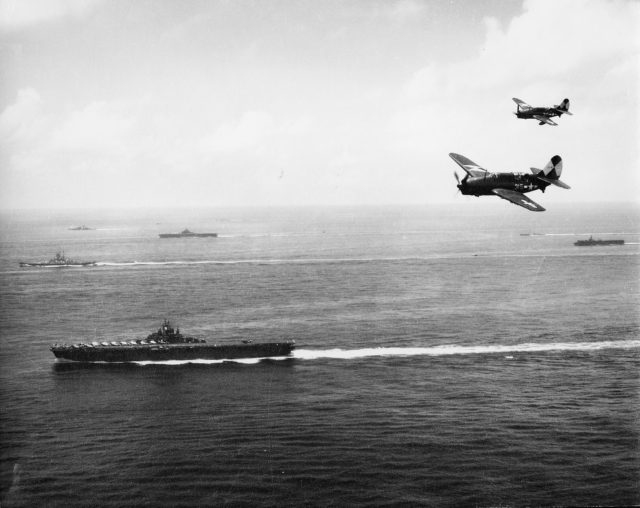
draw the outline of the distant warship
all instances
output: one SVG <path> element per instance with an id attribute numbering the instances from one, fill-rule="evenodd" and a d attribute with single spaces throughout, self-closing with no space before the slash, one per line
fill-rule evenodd
<path id="1" fill-rule="evenodd" d="M 174 330 L 167 319 L 156 333 L 149 334 L 145 340 L 140 340 L 81 343 L 69 345 L 54 344 L 50 349 L 58 359 L 80 362 L 124 362 L 217 359 L 230 359 L 276 357 L 289 355 L 295 346 L 295 341 L 287 341 L 272 343 L 254 343 L 250 340 L 244 340 L 237 344 L 207 344 L 204 339 L 183 336 L 178 329 Z"/>
<path id="2" fill-rule="evenodd" d="M 595 239 L 591 236 L 588 240 L 579 240 L 574 243 L 575 246 L 594 246 L 615 245 L 624 245 L 624 239 L 603 240 Z"/>
<path id="3" fill-rule="evenodd" d="M 93 228 L 88 227 L 85 225 L 82 225 L 78 226 L 74 226 L 67 228 L 70 230 L 76 231 L 80 231 L 93 230 Z"/>
<path id="4" fill-rule="evenodd" d="M 63 253 L 57 252 L 55 257 L 46 262 L 21 262 L 19 263 L 21 267 L 66 267 L 89 266 L 95 266 L 97 262 L 93 261 L 78 261 L 65 257 Z"/>
<path id="5" fill-rule="evenodd" d="M 167 233 L 159 234 L 159 238 L 182 238 L 203 237 L 216 237 L 219 235 L 216 233 L 198 233 L 192 232 L 188 229 L 184 229 L 181 233 Z"/>

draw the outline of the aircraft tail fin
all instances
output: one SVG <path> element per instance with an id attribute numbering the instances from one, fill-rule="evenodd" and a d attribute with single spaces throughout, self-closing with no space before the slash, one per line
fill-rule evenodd
<path id="1" fill-rule="evenodd" d="M 538 179 L 548 184 L 552 184 L 567 189 L 571 188 L 559 179 L 562 173 L 563 163 L 562 158 L 558 155 L 554 155 L 543 169 L 531 168 L 532 173 L 536 175 Z"/>
<path id="2" fill-rule="evenodd" d="M 565 98 L 561 103 L 560 105 L 556 105 L 555 104 L 554 109 L 561 114 L 565 114 L 572 115 L 569 111 L 570 102 L 568 98 Z"/>
<path id="3" fill-rule="evenodd" d="M 554 155 L 545 166 L 542 170 L 545 176 L 552 179 L 556 179 L 560 177 L 562 172 L 563 164 L 562 158 L 558 155 Z"/>

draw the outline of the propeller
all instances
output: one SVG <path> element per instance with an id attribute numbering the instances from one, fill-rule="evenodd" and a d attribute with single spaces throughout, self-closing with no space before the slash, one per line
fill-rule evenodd
<path id="1" fill-rule="evenodd" d="M 457 190 L 456 195 L 461 192 L 462 184 L 460 179 L 459 176 L 455 170 L 454 172 L 454 176 L 457 182 Z"/>

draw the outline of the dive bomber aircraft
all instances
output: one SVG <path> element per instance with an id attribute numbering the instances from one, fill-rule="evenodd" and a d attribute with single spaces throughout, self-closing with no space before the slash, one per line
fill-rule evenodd
<path id="1" fill-rule="evenodd" d="M 517 104 L 517 111 L 513 113 L 519 118 L 528 119 L 535 119 L 539 121 L 539 125 L 549 124 L 557 127 L 557 123 L 551 120 L 552 117 L 561 117 L 562 114 L 573 115 L 568 111 L 569 107 L 569 99 L 565 98 L 560 105 L 556 105 L 552 107 L 533 107 L 518 98 L 511 99 Z"/>
<path id="2" fill-rule="evenodd" d="M 461 180 L 454 170 L 454 175 L 458 183 L 457 187 L 463 195 L 496 195 L 501 198 L 509 201 L 530 211 L 545 211 L 543 207 L 524 195 L 524 193 L 539 189 L 544 193 L 546 186 L 553 185 L 567 189 L 571 188 L 559 179 L 562 171 L 562 158 L 555 154 L 543 169 L 531 168 L 532 174 L 520 173 L 491 173 L 464 156 L 454 153 L 448 155 L 468 174 Z"/>

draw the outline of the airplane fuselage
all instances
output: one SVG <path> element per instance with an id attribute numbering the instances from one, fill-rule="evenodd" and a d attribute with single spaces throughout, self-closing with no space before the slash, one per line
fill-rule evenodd
<path id="1" fill-rule="evenodd" d="M 518 118 L 526 118 L 524 119 L 534 118 L 537 116 L 543 116 L 549 118 L 557 116 L 559 117 L 563 114 L 555 110 L 544 107 L 536 107 L 531 109 L 523 110 L 519 110 L 515 113 Z"/>
<path id="2" fill-rule="evenodd" d="M 526 193 L 540 188 L 543 192 L 547 185 L 536 178 L 534 174 L 518 173 L 487 173 L 486 175 L 475 177 L 468 176 L 457 186 L 463 195 L 473 195 L 477 196 L 486 195 L 493 195 L 493 189 L 504 189 L 513 190 L 522 193 Z"/>

